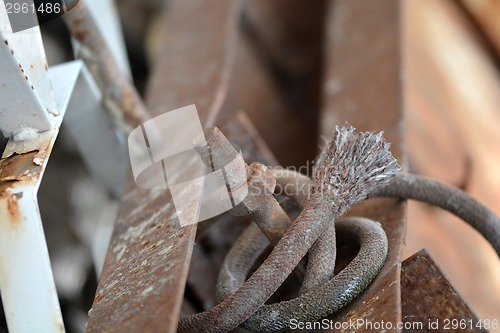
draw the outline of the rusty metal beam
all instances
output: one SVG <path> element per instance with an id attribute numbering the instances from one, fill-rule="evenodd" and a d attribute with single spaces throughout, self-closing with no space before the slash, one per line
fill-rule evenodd
<path id="1" fill-rule="evenodd" d="M 196 229 L 193 225 L 181 228 L 177 219 L 171 196 L 167 191 L 151 191 L 140 189 L 129 176 L 116 225 L 87 325 L 87 332 L 175 332 L 178 322 Z M 234 53 L 239 7 L 239 1 L 226 0 L 218 2 L 217 7 L 206 1 L 178 1 L 170 2 L 166 12 L 162 53 L 154 70 L 147 94 L 147 101 L 152 117 L 186 105 L 196 104 L 204 127 L 213 123 L 224 101 L 227 89 L 231 63 Z"/>
<path id="2" fill-rule="evenodd" d="M 270 108 L 270 102 L 260 103 L 258 110 L 245 109 L 256 126 L 283 166 L 301 166 L 315 158 L 318 152 L 316 141 L 318 133 L 318 110 L 320 106 L 320 94 L 322 71 L 322 46 L 326 1 L 322 0 L 309 1 L 295 0 L 253 0 L 245 2 L 242 39 L 246 40 L 259 63 L 259 67 L 256 72 L 250 63 L 240 69 L 246 75 L 241 77 L 255 77 L 259 70 L 271 79 L 272 87 L 261 88 L 261 94 L 268 94 L 275 90 L 282 94 L 282 102 L 286 107 L 286 116 L 281 116 L 279 110 L 265 111 L 261 108 Z M 273 127 L 273 118 L 291 123 Z M 253 112 L 261 112 L 267 116 L 261 120 L 254 117 Z M 276 134 L 266 132 L 267 127 L 281 131 Z M 243 55 L 238 61 L 244 61 L 248 56 Z M 300 126 L 293 124 L 297 118 Z M 257 90 L 249 83 L 247 87 Z M 253 94 L 248 94 L 247 99 L 252 98 Z M 258 89 L 255 93 L 260 94 Z"/>
<path id="3" fill-rule="evenodd" d="M 332 0 L 329 9 L 325 45 L 325 77 L 323 91 L 323 105 L 321 117 L 322 134 L 329 137 L 333 132 L 334 127 L 347 121 L 361 131 L 371 131 L 384 130 L 386 139 L 392 143 L 391 150 L 404 167 L 406 161 L 403 140 L 404 136 L 402 100 L 401 67 L 400 53 L 401 47 L 400 0 L 377 0 L 373 1 L 353 0 Z M 405 204 L 395 200 L 384 199 L 361 203 L 355 207 L 350 214 L 368 217 L 381 222 L 389 240 L 389 252 L 385 265 L 377 278 L 365 292 L 332 319 L 343 322 L 360 319 L 376 322 L 385 321 L 395 324 L 401 320 L 400 283 L 399 284 L 401 253 L 405 231 Z"/>
<path id="4" fill-rule="evenodd" d="M 165 24 L 164 30 L 165 34 L 162 45 L 160 59 L 155 67 L 155 73 L 149 83 L 146 100 L 151 113 L 155 115 L 191 104 L 196 104 L 204 126 L 213 125 L 225 99 L 227 92 L 232 65 L 235 55 L 238 30 L 237 24 L 241 7 L 241 1 L 224 0 L 215 6 L 209 2 L 201 0 L 188 1 L 177 0 L 169 2 L 164 20 Z"/>
<path id="5" fill-rule="evenodd" d="M 433 332 L 450 330 L 468 333 L 484 333 L 489 331 L 480 327 L 480 323 L 478 319 L 461 298 L 455 289 L 454 289 L 426 250 L 422 250 L 403 262 L 402 267 L 401 290 L 402 288 L 402 306 L 403 322 L 414 327 L 404 330 L 405 333 L 422 332 Z"/>
<path id="6" fill-rule="evenodd" d="M 248 39 L 242 34 L 239 45 L 230 87 L 222 116 L 235 110 L 244 110 L 278 160 L 285 166 L 301 166 L 315 157 L 317 147 L 316 142 L 316 133 L 299 115 L 292 111 L 285 101 L 284 95 L 268 70 L 259 60 L 256 53 L 256 47 L 253 48 Z"/>

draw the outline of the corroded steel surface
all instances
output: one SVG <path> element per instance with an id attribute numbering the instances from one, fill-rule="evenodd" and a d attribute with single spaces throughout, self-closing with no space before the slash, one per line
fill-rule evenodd
<path id="1" fill-rule="evenodd" d="M 141 99 L 129 80 L 128 74 L 120 69 L 118 61 L 109 47 L 90 10 L 84 1 L 80 1 L 73 9 L 63 16 L 67 26 L 72 35 L 81 45 L 77 50 L 77 55 L 83 59 L 93 76 L 97 84 L 103 93 L 103 102 L 114 117 L 117 124 L 127 133 L 134 128 L 138 126 L 148 118 L 148 113 Z"/>
<path id="2" fill-rule="evenodd" d="M 159 190 L 153 191 L 140 189 L 133 181 L 129 181 L 124 195 L 110 246 L 92 309 L 89 315 L 87 332 L 106 332 L 127 330 L 137 332 L 174 331 L 179 313 L 180 302 L 183 294 L 183 287 L 191 252 L 195 229 L 191 227 L 181 228 L 174 215 L 175 211 L 172 200 L 168 192 Z"/>
<path id="3" fill-rule="evenodd" d="M 252 45 L 242 33 L 239 44 L 227 100 L 224 107 L 224 115 L 235 110 L 244 110 L 276 157 L 283 166 L 301 166 L 315 157 L 317 147 L 315 132 L 309 124 L 286 103 L 283 91 L 266 67 L 262 65 L 262 61 L 257 56 L 258 45 Z"/>
<path id="4" fill-rule="evenodd" d="M 325 45 L 325 77 L 323 91 L 324 102 L 321 116 L 322 134 L 330 136 L 335 126 L 347 121 L 361 131 L 385 130 L 384 137 L 392 143 L 391 150 L 403 166 L 405 165 L 404 144 L 400 50 L 401 46 L 400 1 L 396 0 L 365 1 L 361 0 L 333 0 L 329 9 Z M 364 293 L 342 311 L 331 318 L 337 321 L 344 322 L 351 320 L 363 319 L 374 322 L 389 321 L 395 324 L 401 320 L 400 289 L 400 274 L 401 252 L 405 231 L 405 204 L 395 200 L 382 199 L 363 203 L 356 206 L 349 214 L 367 217 L 381 222 L 389 240 L 389 252 L 385 265 L 377 278 Z M 358 332 L 366 332 L 362 327 Z M 399 332 L 394 329 L 390 332 Z"/>
<path id="5" fill-rule="evenodd" d="M 87 332 L 175 332 L 178 322 L 195 234 L 195 226 L 180 227 L 170 195 L 167 191 L 151 191 L 139 189 L 130 176 L 124 195 L 118 218 L 87 326 Z M 237 1 L 226 0 L 214 6 L 204 1 L 174 1 L 168 4 L 167 10 L 163 52 L 155 69 L 148 91 L 147 103 L 153 117 L 176 108 L 195 103 L 204 126 L 213 121 L 219 111 L 226 94 L 234 42 L 239 5 Z"/>
<path id="6" fill-rule="evenodd" d="M 416 329 L 410 329 L 404 330 L 405 333 L 422 332 L 435 332 L 451 330 L 472 333 L 486 332 L 488 331 L 479 327 L 477 318 L 464 302 L 456 291 L 451 285 L 426 250 L 422 250 L 403 262 L 402 267 L 401 287 L 402 291 L 402 305 L 403 321 L 406 323 L 421 323 L 423 327 Z M 459 327 L 454 327 L 453 319 L 458 321 L 456 323 Z M 465 325 L 460 328 L 460 324 Z"/>
<path id="7" fill-rule="evenodd" d="M 323 47 L 322 43 L 327 1 L 323 0 L 308 1 L 296 0 L 254 0 L 245 2 L 244 15 L 245 28 L 243 33 L 248 39 L 260 61 L 264 63 L 264 68 L 272 68 L 268 73 L 277 84 L 288 107 L 286 121 L 293 121 L 294 116 L 301 119 L 302 125 L 309 133 L 310 138 L 301 143 L 304 147 L 300 150 L 293 150 L 288 147 L 282 147 L 281 151 L 275 151 L 277 157 L 288 153 L 291 161 L 294 156 L 296 161 L 301 164 L 288 164 L 286 160 L 281 162 L 285 165 L 302 165 L 307 160 L 311 160 L 316 152 L 316 140 L 318 133 L 318 111 L 320 104 L 320 89 L 322 73 L 322 57 Z M 281 137 L 288 142 L 293 142 L 297 137 L 289 134 L 290 138 L 286 138 L 287 134 L 284 130 Z M 262 131 L 262 135 L 272 148 L 271 142 Z M 274 140 L 279 140 L 279 136 L 270 138 Z M 286 129 L 291 126 L 282 126 Z"/>

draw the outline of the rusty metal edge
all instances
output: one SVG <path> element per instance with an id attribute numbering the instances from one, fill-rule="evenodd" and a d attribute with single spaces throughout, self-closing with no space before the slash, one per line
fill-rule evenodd
<path id="1" fill-rule="evenodd" d="M 405 329 L 404 333 L 421 332 L 436 332 L 438 329 L 443 331 L 448 319 L 450 330 L 453 326 L 452 321 L 454 319 L 466 325 L 459 328 L 460 332 L 479 332 L 483 333 L 488 331 L 478 327 L 479 320 L 463 300 L 444 275 L 428 252 L 424 249 L 404 261 L 402 265 L 402 277 L 401 281 L 402 295 L 402 306 L 403 322 L 413 326 Z"/>

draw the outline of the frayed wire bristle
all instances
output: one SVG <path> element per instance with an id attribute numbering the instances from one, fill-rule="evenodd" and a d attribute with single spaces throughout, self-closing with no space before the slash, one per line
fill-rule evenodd
<path id="1" fill-rule="evenodd" d="M 390 144 L 383 139 L 383 132 L 376 134 L 369 132 L 363 132 L 355 133 L 354 127 L 347 125 L 341 127 L 337 126 L 334 136 L 318 160 L 313 177 L 314 181 L 313 193 L 320 193 L 325 196 L 323 200 L 334 201 L 331 203 L 350 205 L 365 198 L 370 192 L 386 183 L 400 168 L 396 160 L 389 151 Z"/>

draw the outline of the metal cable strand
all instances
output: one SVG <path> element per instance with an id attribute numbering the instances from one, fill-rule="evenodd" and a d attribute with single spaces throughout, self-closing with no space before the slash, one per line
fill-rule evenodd
<path id="1" fill-rule="evenodd" d="M 286 329 L 292 319 L 300 321 L 315 321 L 337 311 L 366 289 L 377 275 L 384 264 L 388 249 L 387 239 L 385 233 L 379 224 L 367 219 L 354 217 L 338 221 L 335 225 L 340 236 L 351 238 L 360 245 L 360 250 L 354 259 L 336 276 L 310 289 L 304 290 L 298 297 L 291 300 L 262 306 L 240 326 L 257 332 L 274 332 Z M 245 248 L 242 244 L 250 241 L 250 239 L 240 239 L 247 235 L 243 234 L 226 258 L 218 285 L 224 288 L 218 290 L 218 296 L 222 298 L 237 290 L 244 282 L 245 277 L 251 268 L 254 260 L 244 252 Z M 329 263 L 332 268 L 335 263 Z"/>
<path id="2" fill-rule="evenodd" d="M 420 176 L 409 174 L 399 174 L 391 180 L 387 186 L 379 188 L 370 194 L 370 197 L 394 197 L 404 199 L 412 199 L 434 205 L 446 210 L 456 215 L 466 222 L 480 233 L 492 246 L 500 258 L 500 219 L 491 211 L 486 207 L 462 191 L 440 182 Z"/>
<path id="3" fill-rule="evenodd" d="M 349 218 L 334 224 L 329 224 L 325 231 L 308 252 L 309 260 L 305 277 L 302 283 L 299 297 L 293 300 L 269 305 L 264 305 L 240 326 L 258 332 L 270 332 L 286 329 L 291 319 L 312 321 L 318 320 L 331 313 L 335 312 L 351 301 L 369 285 L 376 276 L 382 267 L 387 253 L 387 239 L 385 233 L 379 224 L 363 218 Z M 255 260 L 265 249 L 269 243 L 263 241 L 263 236 L 255 226 L 247 229 L 238 239 L 226 257 L 222 269 L 219 274 L 217 294 L 220 300 L 227 297 L 241 286 L 249 272 Z M 309 190 L 311 186 L 311 179 L 293 171 L 276 168 L 271 168 L 270 172 L 276 177 L 276 182 L 283 188 L 292 189 L 292 193 L 286 190 L 286 194 L 294 198 L 302 208 L 305 202 L 304 198 L 309 197 Z M 354 242 L 359 243 L 361 248 L 356 258 L 337 277 L 333 278 L 336 253 L 336 241 L 335 228 L 336 224 L 339 228 L 340 237 L 354 236 Z M 360 277 L 357 280 L 351 277 Z"/>
<path id="4" fill-rule="evenodd" d="M 312 203 L 310 207 L 305 209 L 292 225 L 265 261 L 247 281 L 237 290 L 220 303 L 209 310 L 192 316 L 183 317 L 180 322 L 179 332 L 225 332 L 239 325 L 259 309 L 272 294 L 278 289 L 323 231 L 326 226 L 325 221 L 331 221 L 345 211 L 345 209 L 330 210 L 326 220 L 324 214 L 324 208 L 321 207 L 321 203 Z"/>
<path id="5" fill-rule="evenodd" d="M 387 239 L 380 225 L 364 218 L 351 218 L 335 223 L 331 222 L 351 206 L 336 203 L 344 190 L 339 185 L 339 179 L 347 174 L 359 172 L 366 164 L 349 162 L 337 170 L 328 169 L 335 159 L 323 152 L 314 173 L 314 181 L 288 170 L 269 169 L 270 173 L 276 178 L 276 183 L 293 191 L 289 194 L 303 207 L 308 197 L 312 198 L 288 231 L 283 236 L 281 231 L 274 234 L 273 238 L 281 238 L 275 249 L 261 267 L 245 282 L 252 265 L 270 243 L 262 232 L 276 221 L 266 224 L 261 221 L 258 228 L 254 223 L 242 234 L 228 254 L 219 275 L 217 290 L 218 298 L 222 303 L 205 313 L 183 319 L 185 331 L 224 331 L 239 321 L 243 327 L 259 332 L 268 332 L 285 330 L 291 319 L 306 321 L 318 320 L 340 309 L 365 289 L 377 275 L 383 265 L 387 252 Z M 484 206 L 461 191 L 436 181 L 413 175 L 399 174 L 387 182 L 386 186 L 372 190 L 369 197 L 395 197 L 403 199 L 414 199 L 441 207 L 460 217 L 477 230 L 489 241 L 500 257 L 500 219 Z M 264 301 L 273 293 L 290 273 L 305 253 L 309 254 L 309 262 L 298 298 L 265 306 Z M 335 247 L 336 230 L 341 237 L 354 235 L 361 248 L 354 260 L 334 278 L 333 273 L 336 252 Z M 365 143 L 357 143 L 352 151 L 363 156 L 362 151 L 368 149 Z M 217 315 L 216 322 L 210 315 L 201 325 L 198 318 L 211 312 Z M 340 149 L 346 142 L 339 142 L 339 137 L 346 134 L 337 132 L 335 147 Z M 355 194 L 351 204 L 364 196 Z M 336 196 L 331 196 L 331 191 L 337 191 Z M 211 323 L 219 324 L 215 330 Z"/>
<path id="6" fill-rule="evenodd" d="M 308 253 L 308 263 L 306 272 L 301 277 L 302 282 L 299 296 L 310 290 L 327 282 L 333 277 L 337 252 L 336 249 L 336 241 L 335 224 L 331 223 L 319 239 L 313 245 Z M 293 170 L 284 169 L 279 167 L 269 168 L 270 173 L 275 177 L 278 191 L 292 197 L 302 210 L 306 206 L 311 194 L 312 179 Z M 315 165 L 322 165 L 320 163 Z"/>
<path id="7" fill-rule="evenodd" d="M 334 260 L 328 261 L 320 256 L 326 253 L 334 258 L 335 250 L 324 248 L 320 250 L 318 244 L 322 241 L 326 244 L 325 240 L 334 241 L 334 237 L 326 236 L 329 230 L 334 233 L 334 228 L 328 228 L 308 252 L 309 260 L 308 271 L 312 269 L 318 272 L 310 281 L 311 285 L 307 286 L 303 281 L 300 296 L 293 300 L 270 305 L 265 305 L 241 325 L 244 327 L 259 332 L 269 332 L 285 329 L 287 324 L 293 319 L 304 321 L 314 321 L 338 310 L 358 294 L 350 290 L 344 293 L 344 299 L 338 299 L 338 294 L 342 292 L 342 283 L 334 282 L 342 276 L 346 276 L 356 283 L 362 274 L 353 270 L 350 265 L 335 278 L 329 277 L 327 264 L 330 263 L 330 270 L 334 265 Z M 394 197 L 404 199 L 412 199 L 431 204 L 447 210 L 461 218 L 478 231 L 487 239 L 499 255 L 500 233 L 500 220 L 494 213 L 462 191 L 439 182 L 424 177 L 408 174 L 399 174 L 391 180 L 387 186 L 375 190 L 369 197 Z M 227 271 L 220 274 L 221 284 L 225 287 L 224 292 L 218 291 L 220 297 L 223 298 L 243 283 L 242 277 L 246 275 L 253 261 L 238 254 L 240 244 L 236 244 L 226 259 Z M 294 184 L 298 187 L 307 184 L 307 180 L 298 175 L 289 174 L 285 177 L 281 177 L 271 168 L 272 173 L 277 176 L 277 182 L 283 186 Z M 360 252 L 356 259 L 363 261 L 365 266 L 372 268 L 373 259 Z M 226 273 L 235 274 L 229 267 L 233 268 L 238 261 L 239 275 L 228 284 Z M 384 253 L 379 248 L 372 248 L 370 255 Z M 344 225 L 344 232 L 351 232 L 352 223 Z M 327 298 L 324 303 L 319 296 L 326 294 L 334 298 Z M 303 194 L 292 193 L 295 199 L 299 201 Z M 331 289 L 324 289 L 325 280 Z M 362 287 L 361 291 L 369 284 L 368 280 L 361 278 L 362 281 L 368 282 L 366 286 Z M 337 227 L 348 221 L 337 222 Z M 294 302 L 301 305 L 296 309 Z M 341 300 L 345 300 L 344 304 L 339 304 Z M 309 300 L 308 295 L 315 295 Z M 320 315 L 324 309 L 326 314 Z M 316 256 L 312 253 L 316 253 L 317 259 L 312 259 Z"/>
<path id="8" fill-rule="evenodd" d="M 337 129 L 334 137 L 328 146 L 323 161 L 314 176 L 311 192 L 311 200 L 279 241 L 264 263 L 236 290 L 223 301 L 207 311 L 194 315 L 181 318 L 179 332 L 225 332 L 239 325 L 262 307 L 267 299 L 278 289 L 330 223 L 344 213 L 354 204 L 363 199 L 377 187 L 386 183 L 399 168 L 396 161 L 389 151 L 389 145 L 383 139 L 381 133 L 377 135 L 370 133 L 354 133 L 353 127 L 342 127 Z M 365 284 L 368 276 L 376 277 L 376 273 L 365 272 L 363 280 L 357 281 L 339 274 L 338 283 L 348 283 L 347 290 L 360 290 L 360 285 Z M 345 295 L 341 294 L 338 301 L 343 302 Z M 361 265 L 360 269 L 367 269 L 366 265 Z M 376 267 L 375 260 L 370 266 Z"/>

